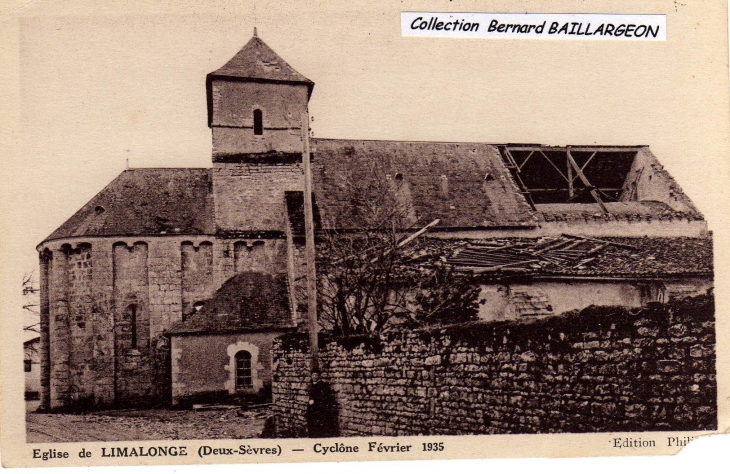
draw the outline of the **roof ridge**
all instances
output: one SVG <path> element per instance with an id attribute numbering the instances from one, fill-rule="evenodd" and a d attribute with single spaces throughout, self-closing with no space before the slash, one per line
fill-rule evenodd
<path id="1" fill-rule="evenodd" d="M 126 171 L 149 170 L 211 170 L 211 167 L 134 167 L 132 168 L 128 168 L 122 171 L 124 172 Z"/>
<path id="2" fill-rule="evenodd" d="M 408 140 L 386 139 L 370 139 L 348 138 L 339 138 L 313 137 L 312 141 L 347 141 L 370 142 L 410 143 L 421 144 L 431 143 L 436 144 L 452 144 L 477 145 L 500 146 L 523 146 L 553 148 L 564 148 L 566 145 L 553 145 L 529 143 L 499 142 L 475 141 L 449 141 L 427 140 Z M 648 148 L 650 145 L 570 145 L 571 147 L 580 148 L 626 148 L 627 150 L 643 148 Z"/>

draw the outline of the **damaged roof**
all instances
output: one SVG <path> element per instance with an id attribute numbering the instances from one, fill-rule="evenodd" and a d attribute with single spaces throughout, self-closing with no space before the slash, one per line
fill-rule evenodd
<path id="1" fill-rule="evenodd" d="M 599 239 L 579 236 L 563 235 L 564 236 L 537 238 L 503 238 L 472 240 L 423 239 L 419 249 L 411 251 L 410 262 L 422 265 L 435 261 L 444 261 L 458 270 L 481 275 L 503 276 L 514 275 L 545 276 L 606 277 L 632 278 L 637 277 L 708 276 L 713 275 L 713 257 L 712 238 L 668 237 L 610 237 Z"/>
<path id="2" fill-rule="evenodd" d="M 702 215 L 697 212 L 688 212 L 675 210 L 665 203 L 657 201 L 629 201 L 627 202 L 605 202 L 608 213 L 601 212 L 601 208 L 595 203 L 558 203 L 536 204 L 535 207 L 538 212 L 541 221 L 550 222 L 593 221 L 599 220 L 604 221 L 644 221 L 682 219 L 687 220 L 703 220 Z"/>
<path id="3" fill-rule="evenodd" d="M 214 208 L 212 194 L 211 170 L 207 169 L 187 168 L 150 168 L 146 169 L 133 169 L 124 171 L 48 237 L 46 241 L 69 237 L 122 236 L 133 236 L 171 234 L 197 235 L 214 233 Z"/>
<path id="4" fill-rule="evenodd" d="M 286 275 L 272 275 L 256 272 L 240 273 L 226 281 L 215 293 L 212 298 L 204 302 L 203 308 L 191 316 L 185 321 L 174 324 L 166 333 L 170 334 L 219 333 L 226 333 L 263 330 L 268 329 L 286 329 L 295 327 L 293 322 Z"/>

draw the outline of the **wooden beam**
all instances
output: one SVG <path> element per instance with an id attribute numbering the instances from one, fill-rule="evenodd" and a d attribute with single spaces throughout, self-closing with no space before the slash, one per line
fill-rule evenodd
<path id="1" fill-rule="evenodd" d="M 574 179 L 572 166 L 570 165 L 570 161 L 567 157 L 566 160 L 567 165 L 568 183 L 569 187 L 568 190 L 569 200 L 573 200 L 575 196 L 574 183 Z"/>
<path id="2" fill-rule="evenodd" d="M 527 203 L 531 208 L 531 209 L 536 211 L 535 204 L 529 191 L 522 180 L 520 174 L 520 170 L 510 152 L 508 148 L 504 146 L 505 155 L 512 168 L 516 169 L 516 172 L 512 173 L 513 176 L 517 182 L 518 187 L 523 195 Z"/>
<path id="3" fill-rule="evenodd" d="M 414 233 L 409 236 L 405 239 L 396 245 L 398 248 L 402 247 L 406 245 L 426 232 L 431 228 L 439 224 L 440 219 L 435 219 L 421 229 Z"/>
<path id="4" fill-rule="evenodd" d="M 530 191 L 531 193 L 548 192 L 566 192 L 570 188 L 531 188 Z M 599 191 L 604 193 L 611 192 L 622 191 L 622 188 L 607 188 L 602 187 L 598 188 L 595 188 Z M 574 189 L 575 192 L 579 189 Z"/>
<path id="5" fill-rule="evenodd" d="M 594 199 L 602 210 L 604 214 L 609 214 L 608 210 L 596 190 L 585 176 L 582 171 L 578 166 L 571 154 L 570 147 L 567 150 L 567 156 L 570 164 L 573 168 L 578 176 L 586 187 L 590 189 L 590 193 Z"/>
<path id="6" fill-rule="evenodd" d="M 590 241 L 598 242 L 634 250 L 638 249 L 637 247 L 629 244 L 615 242 L 589 237 L 575 235 L 564 233 L 563 232 L 562 236 L 570 238 L 576 238 L 585 240 Z"/>
<path id="7" fill-rule="evenodd" d="M 410 235 L 402 241 L 397 244 L 395 248 L 399 248 L 404 246 L 411 242 L 426 232 L 431 228 L 437 225 L 440 221 L 440 219 L 436 219 L 431 222 L 416 232 Z M 384 252 L 382 256 L 386 256 L 391 253 L 391 249 L 389 249 Z M 381 256 L 376 256 L 378 257 L 373 258 L 370 263 L 375 263 Z"/>
<path id="8" fill-rule="evenodd" d="M 310 157 L 309 130 L 308 110 L 301 114 L 301 128 L 303 148 L 302 153 L 302 160 L 304 171 L 304 210 L 305 232 L 305 254 L 307 273 L 308 317 L 308 327 L 311 359 L 310 360 L 310 371 L 313 373 L 319 370 L 318 346 L 317 290 L 317 282 L 316 278 L 314 228 L 312 193 L 312 179 Z"/>
<path id="9" fill-rule="evenodd" d="M 589 158 L 584 164 L 581 168 L 581 171 L 584 171 L 588 165 L 593 159 L 596 156 L 597 152 L 593 152 L 591 156 Z"/>

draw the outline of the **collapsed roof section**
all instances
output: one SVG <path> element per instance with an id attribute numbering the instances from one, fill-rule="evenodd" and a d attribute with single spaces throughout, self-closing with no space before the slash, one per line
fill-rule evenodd
<path id="1" fill-rule="evenodd" d="M 505 145 L 499 147 L 504 164 L 511 174 L 528 203 L 545 221 L 586 219 L 591 216 L 635 216 L 649 219 L 670 216 L 701 220 L 702 216 L 674 180 L 664 169 L 647 147 L 587 147 L 581 146 L 555 147 L 528 145 Z"/>
<path id="2" fill-rule="evenodd" d="M 679 237 L 609 237 L 600 239 L 578 235 L 564 234 L 560 236 L 537 238 L 502 238 L 471 240 L 459 240 L 426 238 L 406 251 L 406 258 L 410 264 L 426 265 L 444 263 L 461 272 L 497 278 L 520 276 L 545 277 L 631 278 L 708 277 L 713 276 L 713 253 L 711 236 L 701 238 Z"/>

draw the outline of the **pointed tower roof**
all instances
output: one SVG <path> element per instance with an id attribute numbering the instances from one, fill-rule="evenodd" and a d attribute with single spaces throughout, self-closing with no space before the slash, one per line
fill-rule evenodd
<path id="1" fill-rule="evenodd" d="M 280 83 L 299 83 L 307 85 L 310 95 L 315 83 L 296 71 L 277 54 L 263 41 L 255 34 L 250 40 L 235 56 L 219 69 L 209 74 L 209 78 L 225 78 L 237 80 L 245 80 Z"/>

